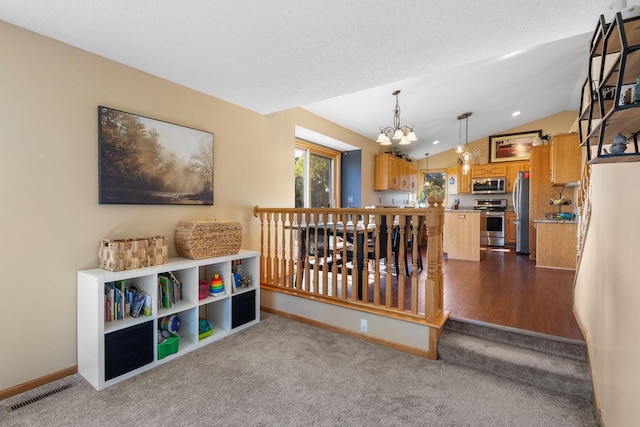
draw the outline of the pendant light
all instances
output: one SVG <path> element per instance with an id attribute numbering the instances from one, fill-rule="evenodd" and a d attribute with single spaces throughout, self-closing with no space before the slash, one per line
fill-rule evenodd
<path id="1" fill-rule="evenodd" d="M 394 117 L 393 126 L 383 127 L 380 128 L 380 132 L 376 141 L 382 145 L 392 145 L 391 139 L 395 140 L 399 140 L 399 145 L 407 145 L 414 141 L 418 141 L 412 126 L 404 126 L 400 124 L 400 111 L 398 95 L 401 91 L 400 90 L 396 90 L 391 94 L 396 97 L 396 103 L 394 113 Z"/>
<path id="2" fill-rule="evenodd" d="M 473 156 L 468 150 L 468 119 L 472 114 L 472 112 L 467 112 L 458 116 L 457 118 L 459 122 L 459 143 L 455 150 L 457 154 L 461 154 L 460 158 L 462 162 L 462 171 L 463 175 L 469 174 L 471 168 L 469 163 Z M 465 120 L 465 143 L 462 147 L 461 138 L 461 130 L 462 120 Z"/>

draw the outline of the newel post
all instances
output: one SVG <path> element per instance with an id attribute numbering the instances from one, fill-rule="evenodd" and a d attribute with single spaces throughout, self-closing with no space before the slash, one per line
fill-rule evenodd
<path id="1" fill-rule="evenodd" d="M 444 216 L 443 197 L 428 197 L 428 206 L 426 209 L 425 225 L 427 229 L 428 240 L 427 249 L 427 276 L 425 284 L 425 316 L 427 321 L 435 323 L 444 313 L 444 294 L 443 289 L 444 285 L 443 264 L 443 234 Z"/>

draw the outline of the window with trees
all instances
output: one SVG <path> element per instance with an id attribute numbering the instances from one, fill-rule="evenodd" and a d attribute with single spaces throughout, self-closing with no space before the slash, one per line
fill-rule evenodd
<path id="1" fill-rule="evenodd" d="M 334 207 L 336 198 L 338 193 L 336 179 L 340 156 L 340 152 L 296 139 L 295 154 L 295 208 L 308 207 L 312 208 L 323 207 Z"/>
<path id="2" fill-rule="evenodd" d="M 426 204 L 428 197 L 432 196 L 436 197 L 439 196 L 444 197 L 445 193 L 445 181 L 446 175 L 444 171 L 440 171 L 438 172 L 429 172 L 424 174 L 422 183 L 423 185 L 422 189 L 418 196 L 417 200 L 419 204 Z"/>

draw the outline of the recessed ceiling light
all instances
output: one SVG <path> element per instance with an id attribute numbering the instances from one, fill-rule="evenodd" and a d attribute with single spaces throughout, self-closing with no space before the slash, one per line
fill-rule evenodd
<path id="1" fill-rule="evenodd" d="M 516 112 L 512 113 L 513 118 L 514 117 L 519 115 L 522 113 L 519 111 L 514 111 Z"/>
<path id="2" fill-rule="evenodd" d="M 433 143 L 434 145 L 439 143 L 440 141 L 439 140 L 435 140 Z"/>

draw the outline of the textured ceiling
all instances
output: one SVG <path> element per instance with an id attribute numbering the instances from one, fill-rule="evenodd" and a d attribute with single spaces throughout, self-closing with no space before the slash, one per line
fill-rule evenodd
<path id="1" fill-rule="evenodd" d="M 363 0 L 234 0 L 0 0 L 0 19 L 10 23 L 263 114 L 300 106 L 375 140 L 378 127 L 391 125 L 395 101 L 390 92 L 400 88 L 401 124 L 414 124 L 420 140 L 405 151 L 418 158 L 453 147 L 458 141 L 457 115 L 469 110 L 475 114 L 469 119 L 469 141 L 565 110 L 578 110 L 580 88 L 586 76 L 587 45 L 598 19 L 612 1 L 594 0 L 487 0 L 483 1 Z M 518 118 L 510 117 L 515 109 L 523 112 Z M 435 138 L 443 142 L 436 146 L 430 145 Z"/>

